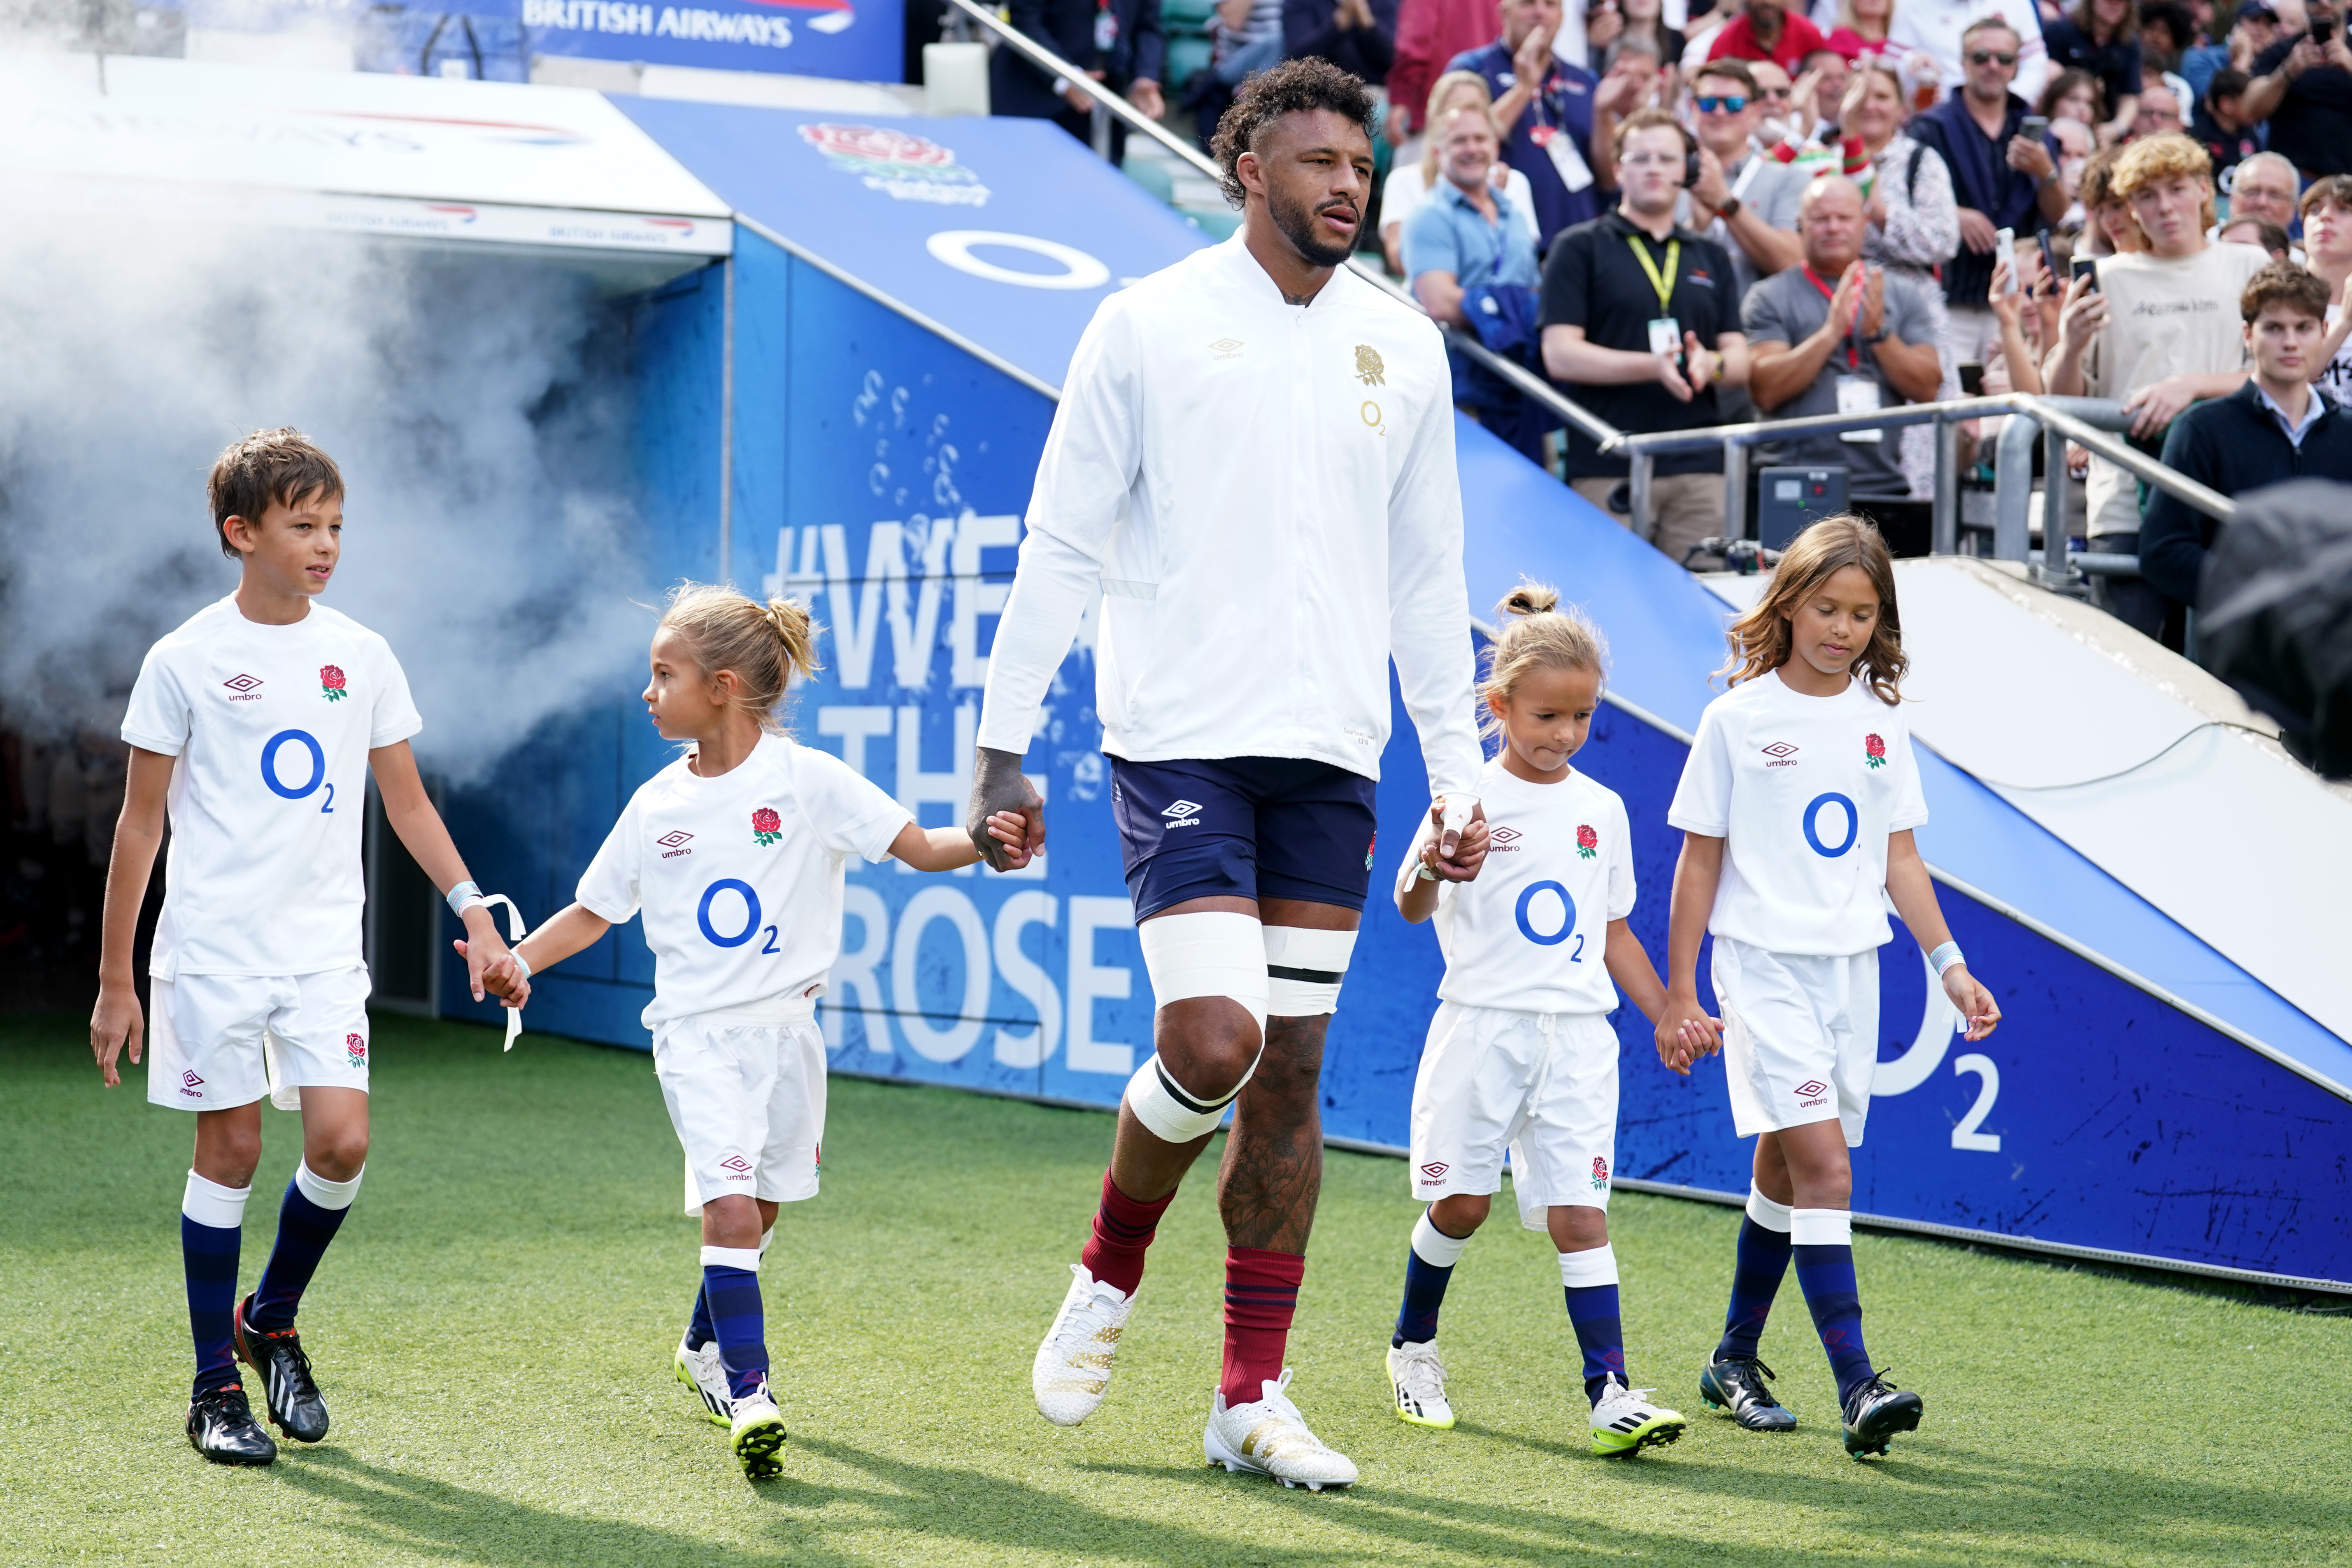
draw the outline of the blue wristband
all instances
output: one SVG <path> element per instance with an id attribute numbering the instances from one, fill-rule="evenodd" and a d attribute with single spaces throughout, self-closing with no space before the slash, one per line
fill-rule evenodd
<path id="1" fill-rule="evenodd" d="M 1956 942 L 1948 941 L 1936 948 L 1927 955 L 1929 963 L 1935 970 L 1939 979 L 1949 968 L 1966 962 Z"/>

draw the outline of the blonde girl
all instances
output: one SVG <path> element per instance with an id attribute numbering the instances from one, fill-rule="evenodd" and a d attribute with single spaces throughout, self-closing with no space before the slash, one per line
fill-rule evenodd
<path id="1" fill-rule="evenodd" d="M 1615 794 L 1570 764 L 1586 741 L 1605 678 L 1601 637 L 1579 612 L 1561 612 L 1552 588 L 1525 583 L 1500 605 L 1501 631 L 1482 690 L 1486 734 L 1500 746 L 1479 780 L 1494 847 L 1475 882 L 1431 881 L 1437 818 L 1423 826 L 1395 889 L 1398 909 L 1409 922 L 1434 920 L 1447 964 L 1412 1096 L 1409 1185 L 1428 1206 L 1412 1231 L 1402 1302 L 1387 1360 L 1395 1412 L 1407 1423 L 1449 1429 L 1454 1423 L 1434 1333 L 1452 1268 L 1487 1215 L 1508 1150 L 1523 1225 L 1549 1234 L 1558 1252 L 1569 1313 L 1582 1352 L 1591 1447 L 1598 1455 L 1628 1455 L 1679 1437 L 1685 1421 L 1627 1387 L 1615 1260 L 1605 1221 L 1615 1154 L 1618 1041 L 1608 1019 L 1622 986 L 1648 1018 L 1663 1017 L 1664 988 L 1626 921 L 1636 897 L 1626 810 Z"/>
<path id="2" fill-rule="evenodd" d="M 576 899 L 485 975 L 499 995 L 527 998 L 530 976 L 579 952 L 640 911 L 656 963 L 655 996 L 644 1013 L 659 1083 L 702 1205 L 701 1277 L 689 1326 L 674 1359 L 678 1378 L 698 1391 L 709 1420 L 730 1428 L 732 1450 L 749 1478 L 775 1476 L 786 1432 L 770 1389 L 758 1268 L 781 1205 L 816 1196 L 825 1103 L 825 1056 L 814 1009 L 840 944 L 846 863 L 895 857 L 919 871 L 946 871 L 979 858 L 961 827 L 922 829 L 897 802 L 828 752 L 798 745 L 777 715 L 791 677 L 814 673 L 816 628 L 800 605 L 780 599 L 760 605 L 730 589 L 687 583 L 674 592 L 651 644 L 648 720 L 682 754 L 637 790 L 580 881 Z M 1017 865 L 1028 858 L 1017 833 L 1005 850 Z"/>
<path id="3" fill-rule="evenodd" d="M 1953 943 L 1912 834 L 1927 817 L 1899 698 L 1906 666 L 1889 554 L 1874 526 L 1842 514 L 1815 522 L 1791 542 L 1761 599 L 1731 626 L 1730 690 L 1706 709 L 1667 820 L 1685 833 L 1670 910 L 1668 996 L 1656 1033 L 1662 1054 L 1716 1044 L 1697 998 L 1696 969 L 1702 936 L 1713 935 L 1713 982 L 1736 1133 L 1759 1139 L 1724 1338 L 1699 1378 L 1702 1396 L 1750 1430 L 1788 1430 L 1797 1420 L 1766 1388 L 1758 1340 L 1790 1257 L 1837 1382 L 1847 1451 L 1858 1458 L 1919 1424 L 1923 1401 L 1880 1378 L 1865 1352 L 1851 1247 L 1849 1149 L 1862 1143 L 1877 1047 L 1877 950 L 1890 939 L 1885 900 L 1922 945 L 1973 1041 L 1992 1031 L 2000 1011 Z"/>

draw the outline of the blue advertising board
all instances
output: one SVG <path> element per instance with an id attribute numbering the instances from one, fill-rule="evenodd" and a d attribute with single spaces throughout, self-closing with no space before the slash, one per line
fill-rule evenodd
<path id="1" fill-rule="evenodd" d="M 934 826 L 961 818 L 988 656 L 1068 348 L 1103 292 L 1196 244 L 1179 227 L 1133 229 L 1116 204 L 1140 198 L 1048 126 L 955 128 L 952 184 L 987 186 L 1000 231 L 1085 253 L 1106 275 L 1086 289 L 1003 281 L 940 260 L 929 237 L 970 223 L 947 202 L 900 197 L 839 165 L 797 118 L 744 111 L 792 132 L 754 137 L 699 106 L 636 104 L 630 111 L 751 222 L 733 260 L 734 448 L 727 538 L 719 538 L 718 392 L 730 319 L 714 268 L 630 306 L 655 576 L 714 575 L 805 599 L 824 625 L 824 673 L 796 691 L 792 722 Z M 1894 1225 L 2181 1267 L 2352 1285 L 2352 1050 L 1966 774 L 1923 752 L 1931 823 L 1918 833 L 1955 933 L 2008 1015 L 1990 1040 L 1966 1043 L 1905 931 L 1883 952 L 1880 1060 L 1868 1139 L 1855 1158 L 1855 1210 Z M 842 954 L 820 1013 L 835 1071 L 1109 1108 L 1150 1047 L 1151 991 L 1133 936 L 1098 743 L 1090 617 L 1049 694 L 1047 720 L 1024 763 L 1048 802 L 1047 853 L 1024 874 L 915 875 L 892 863 L 852 868 Z M 1660 955 L 1677 837 L 1664 819 L 1721 647 L 1722 606 L 1673 564 L 1465 420 L 1458 426 L 1472 603 L 1492 603 L 1523 573 L 1554 582 L 1595 616 L 1613 646 L 1612 698 L 1579 764 L 1627 799 L 1643 893 L 1632 927 Z M 1382 895 L 1427 799 L 1416 738 L 1400 709 L 1382 764 L 1375 894 L 1326 1057 L 1326 1134 L 1366 1147 L 1400 1147 L 1441 963 L 1431 929 L 1406 927 Z M 452 821 L 485 883 L 520 890 L 535 920 L 560 906 L 626 795 L 669 755 L 625 700 L 515 753 L 499 780 L 452 801 Z M 1733 1135 L 1720 1060 L 1679 1078 L 1658 1066 L 1645 1021 L 1623 1008 L 1619 1179 L 1706 1196 L 1744 1193 L 1749 1149 Z M 634 926 L 540 980 L 530 1027 L 642 1047 L 650 962 Z M 2198 980 L 2207 1016 L 2147 976 Z M 445 1006 L 470 1013 L 444 970 Z"/>

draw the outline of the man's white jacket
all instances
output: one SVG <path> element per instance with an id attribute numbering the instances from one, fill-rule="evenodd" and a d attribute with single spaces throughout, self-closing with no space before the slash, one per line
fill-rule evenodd
<path id="1" fill-rule="evenodd" d="M 1390 731 L 1389 660 L 1421 738 L 1433 793 L 1473 795 L 1483 759 L 1475 727 L 1475 668 L 1462 559 L 1463 527 L 1447 361 L 1434 323 L 1341 267 L 1307 308 L 1289 305 L 1238 234 L 1105 299 L 1081 341 L 1040 463 L 1014 584 L 994 637 L 978 744 L 1020 755 L 1097 582 L 1102 593 L 1096 700 L 1107 752 L 1133 762 L 1261 756 L 1316 759 L 1373 779 Z"/>

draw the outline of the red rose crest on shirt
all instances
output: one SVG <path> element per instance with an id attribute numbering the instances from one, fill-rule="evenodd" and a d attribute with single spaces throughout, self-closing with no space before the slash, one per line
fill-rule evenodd
<path id="1" fill-rule="evenodd" d="M 339 667 L 331 664 L 321 667 L 320 673 L 322 694 L 330 702 L 341 700 L 346 694 L 346 676 Z"/>
<path id="2" fill-rule="evenodd" d="M 1878 734 L 1872 733 L 1865 736 L 1866 764 L 1874 770 L 1884 765 L 1885 761 L 1885 743 Z"/>
<path id="3" fill-rule="evenodd" d="M 1592 858 L 1596 856 L 1598 842 L 1597 832 L 1589 825 L 1580 825 L 1576 831 L 1578 852 L 1580 858 Z"/>
<path id="4" fill-rule="evenodd" d="M 751 820 L 755 843 L 762 847 L 772 845 L 781 837 L 781 819 L 779 814 L 771 808 L 763 806 L 753 810 Z"/>

